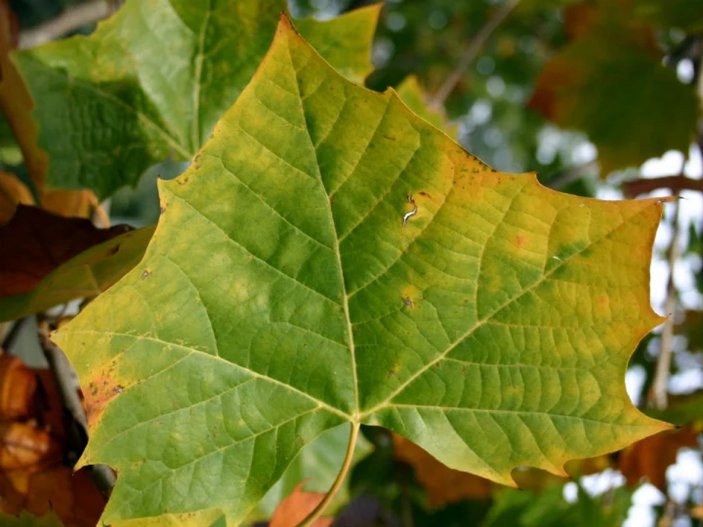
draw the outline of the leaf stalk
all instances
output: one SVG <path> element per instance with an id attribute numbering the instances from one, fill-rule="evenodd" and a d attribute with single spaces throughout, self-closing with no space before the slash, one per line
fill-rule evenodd
<path id="1" fill-rule="evenodd" d="M 344 459 L 339 472 L 335 480 L 330 488 L 321 501 L 299 525 L 298 527 L 310 527 L 323 513 L 332 501 L 344 482 L 351 466 L 360 428 L 360 422 L 353 422 L 351 425 L 349 439 Z"/>

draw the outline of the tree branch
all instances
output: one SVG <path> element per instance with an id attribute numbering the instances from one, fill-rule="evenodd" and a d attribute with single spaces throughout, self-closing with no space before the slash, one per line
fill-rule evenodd
<path id="1" fill-rule="evenodd" d="M 662 188 L 667 188 L 677 193 L 682 190 L 693 190 L 703 192 L 703 180 L 699 179 L 692 179 L 682 175 L 676 175 L 674 176 L 665 176 L 648 179 L 637 179 L 623 183 L 623 188 L 624 194 L 628 197 L 632 197 Z"/>
<path id="2" fill-rule="evenodd" d="M 655 408 L 662 410 L 668 406 L 668 383 L 672 357 L 674 332 L 674 318 L 677 305 L 677 291 L 674 279 L 674 273 L 675 265 L 679 257 L 680 249 L 679 244 L 680 228 L 679 213 L 680 207 L 678 199 L 674 204 L 672 223 L 673 232 L 668 254 L 669 272 L 665 310 L 667 318 L 663 328 L 660 340 L 660 352 L 657 361 L 654 379 L 649 394 L 650 401 L 654 403 Z"/>
<path id="3" fill-rule="evenodd" d="M 18 48 L 31 48 L 56 39 L 87 24 L 95 22 L 111 15 L 121 4 L 121 0 L 94 0 L 68 8 L 58 17 L 36 27 L 20 32 Z"/>
<path id="4" fill-rule="evenodd" d="M 442 107 L 446 99 L 459 82 L 490 36 L 493 32 L 507 17 L 516 6 L 520 0 L 507 0 L 493 15 L 480 30 L 475 36 L 462 56 L 453 72 L 447 77 L 435 94 L 429 101 L 429 106 L 435 110 Z"/>

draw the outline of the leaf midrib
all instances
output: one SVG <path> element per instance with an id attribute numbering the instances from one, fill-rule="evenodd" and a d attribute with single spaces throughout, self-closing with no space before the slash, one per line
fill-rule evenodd
<path id="1" fill-rule="evenodd" d="M 334 253 L 337 260 L 338 270 L 341 281 L 345 322 L 347 327 L 349 343 L 353 367 L 353 378 L 355 398 L 355 412 L 352 417 L 352 422 L 360 422 L 381 409 L 392 406 L 392 400 L 401 393 L 413 382 L 438 363 L 443 360 L 459 345 L 476 331 L 525 295 L 540 286 L 556 272 L 584 252 L 606 239 L 612 234 L 635 217 L 645 212 L 647 208 L 642 208 L 631 216 L 622 219 L 618 224 L 603 235 L 576 252 L 563 259 L 549 271 L 542 274 L 538 280 L 528 287 L 522 290 L 479 320 L 436 357 L 409 377 L 381 402 L 362 412 L 359 403 L 359 388 L 353 329 L 348 303 L 349 296 L 346 290 L 346 284 L 339 246 L 339 237 L 334 220 L 330 198 L 320 172 L 320 165 L 314 142 L 311 135 L 298 75 L 298 69 L 293 62 L 291 51 L 288 46 L 288 57 L 292 71 L 294 72 L 300 109 L 310 147 L 315 156 L 316 176 L 320 181 L 326 196 L 330 219 L 335 235 L 335 244 Z M 524 185 L 515 195 L 519 194 L 525 189 Z M 441 204 L 440 209 L 446 205 L 446 200 Z M 402 252 L 407 252 L 409 245 Z M 497 229 L 501 222 L 497 222 Z M 439 214 L 439 209 L 435 215 Z"/>
<path id="2" fill-rule="evenodd" d="M 311 151 L 315 158 L 316 177 L 320 184 L 326 198 L 327 211 L 331 229 L 334 234 L 334 244 L 333 251 L 337 266 L 338 278 L 342 289 L 341 294 L 344 318 L 350 354 L 352 371 L 352 382 L 354 398 L 353 412 L 349 420 L 354 423 L 360 423 L 360 406 L 359 387 L 355 344 L 349 306 L 349 297 L 347 293 L 345 276 L 341 258 L 340 241 L 332 207 L 331 197 L 324 183 L 320 169 L 320 164 L 315 145 L 311 135 L 305 107 L 300 87 L 300 80 L 298 74 L 298 70 L 295 66 L 290 47 L 287 48 L 291 69 L 295 77 L 295 85 L 300 106 L 301 115 L 304 123 L 305 132 Z"/>

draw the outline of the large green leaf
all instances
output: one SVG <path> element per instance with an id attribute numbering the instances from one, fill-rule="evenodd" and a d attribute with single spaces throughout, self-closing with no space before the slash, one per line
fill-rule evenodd
<path id="1" fill-rule="evenodd" d="M 159 183 L 163 213 L 143 261 L 55 336 L 78 370 L 86 397 L 91 438 L 82 463 L 106 463 L 118 469 L 118 481 L 103 517 L 106 523 L 158 521 L 164 514 L 174 521 L 211 521 L 223 512 L 236 525 L 281 475 L 301 447 L 324 431 L 344 423 L 382 425 L 417 443 L 447 465 L 510 484 L 513 467 L 531 465 L 562 474 L 566 460 L 609 452 L 668 426 L 637 412 L 627 397 L 623 381 L 628 358 L 640 338 L 662 320 L 650 309 L 648 288 L 651 245 L 662 207 L 658 201 L 606 202 L 561 194 L 541 187 L 534 176 L 497 173 L 410 111 L 392 91 L 380 95 L 350 83 L 331 70 L 283 19 L 271 49 L 250 84 L 216 127 L 212 138 L 181 177 Z"/>
<path id="2" fill-rule="evenodd" d="M 252 75 L 271 42 L 279 15 L 286 7 L 285 0 L 222 0 L 218 1 L 164 0 L 129 0 L 114 17 L 102 23 L 91 37 L 76 37 L 18 53 L 16 60 L 36 104 L 34 116 L 39 126 L 39 143 L 49 154 L 48 184 L 55 187 L 90 188 L 103 198 L 125 184 L 134 184 L 147 167 L 168 157 L 185 160 L 191 158 L 209 135 L 215 123 L 237 97 Z M 333 63 L 356 80 L 363 79 L 370 69 L 370 48 L 379 8 L 371 7 L 347 14 L 331 22 L 304 21 L 304 27 Z M 356 38 L 339 39 L 350 29 L 354 30 Z"/>

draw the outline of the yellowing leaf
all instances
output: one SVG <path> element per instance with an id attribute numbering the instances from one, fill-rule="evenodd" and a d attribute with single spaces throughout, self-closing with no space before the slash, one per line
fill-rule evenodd
<path id="1" fill-rule="evenodd" d="M 312 18 L 298 20 L 294 23 L 299 31 L 318 52 L 323 57 L 341 74 L 353 81 L 362 83 L 366 77 L 374 69 L 371 60 L 371 50 L 375 31 L 382 3 L 347 12 L 343 15 L 330 20 L 320 22 Z"/>
<path id="2" fill-rule="evenodd" d="M 457 124 L 450 124 L 446 115 L 437 111 L 430 109 L 427 102 L 427 95 L 419 83 L 418 79 L 414 76 L 409 76 L 398 87 L 397 92 L 398 96 L 403 100 L 413 112 L 438 128 L 445 131 L 452 138 L 457 139 L 459 130 Z"/>
<path id="3" fill-rule="evenodd" d="M 645 416 L 631 405 L 623 381 L 628 359 L 642 335 L 661 322 L 649 304 L 649 260 L 662 205 L 658 200 L 607 202 L 561 194 L 541 187 L 533 174 L 511 175 L 492 170 L 412 112 L 391 92 L 380 95 L 348 82 L 327 65 L 283 19 L 270 50 L 250 84 L 216 126 L 212 137 L 182 176 L 159 184 L 163 214 L 142 262 L 54 336 L 77 368 L 85 394 L 96 403 L 83 463 L 108 463 L 120 474 L 101 521 L 111 524 L 157 517 L 184 518 L 203 511 L 223 511 L 229 523 L 238 524 L 281 475 L 301 447 L 326 430 L 349 422 L 352 442 L 361 423 L 383 426 L 414 442 L 448 466 L 510 485 L 515 466 L 534 466 L 562 475 L 565 461 L 610 452 L 669 426 Z"/>
<path id="4" fill-rule="evenodd" d="M 33 515 L 26 512 L 24 512 L 18 516 L 8 516 L 6 517 L 0 516 L 0 519 L 5 527 L 64 527 L 64 525 L 58 517 L 53 512 L 39 517 Z"/>

